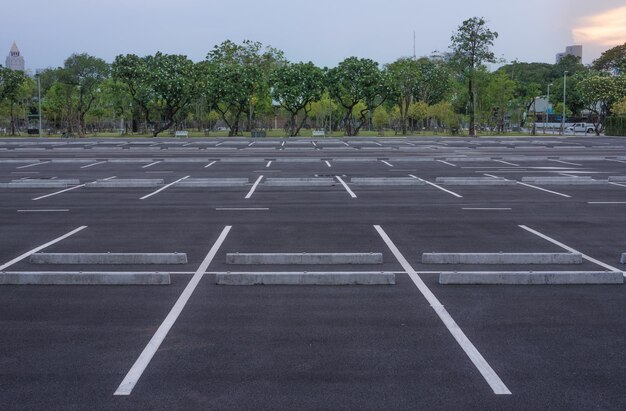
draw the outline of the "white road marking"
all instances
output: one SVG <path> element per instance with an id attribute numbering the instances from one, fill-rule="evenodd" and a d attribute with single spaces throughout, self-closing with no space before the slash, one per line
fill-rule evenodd
<path id="1" fill-rule="evenodd" d="M 618 186 L 622 187 L 626 187 L 626 185 L 625 184 L 621 184 L 613 182 L 609 182 L 609 184 Z"/>
<path id="2" fill-rule="evenodd" d="M 563 172 L 558 172 L 559 175 L 561 175 L 569 177 L 578 177 L 580 176 L 570 174 Z"/>
<path id="3" fill-rule="evenodd" d="M 509 165 L 517 167 L 519 167 L 519 164 L 517 164 L 509 162 L 502 160 L 496 160 L 494 159 L 493 161 Z"/>
<path id="4" fill-rule="evenodd" d="M 327 167 L 331 168 L 332 167 L 329 161 L 325 161 L 325 162 L 327 166 Z"/>
<path id="5" fill-rule="evenodd" d="M 549 190 L 539 187 L 525 183 L 521 182 L 517 182 L 517 184 L 518 184 L 535 189 L 550 193 L 564 197 L 569 198 L 571 198 L 571 196 L 561 193 L 555 191 Z"/>
<path id="6" fill-rule="evenodd" d="M 34 212 L 67 212 L 70 210 L 68 209 L 20 209 L 16 211 L 19 213 Z"/>
<path id="7" fill-rule="evenodd" d="M 603 262 L 589 256 L 562 243 L 539 232 L 524 225 L 519 225 L 519 227 L 550 242 L 572 253 L 577 253 L 581 254 L 583 258 L 591 262 L 609 270 L 613 272 L 623 272 L 620 270 Z M 624 275 L 626 276 L 626 272 Z"/>
<path id="8" fill-rule="evenodd" d="M 178 318 L 190 298 L 225 239 L 232 227 L 227 225 L 223 230 L 213 246 L 172 308 L 158 329 L 139 356 L 113 395 L 130 395 L 139 380 L 155 354 Z"/>
<path id="9" fill-rule="evenodd" d="M 81 184 L 76 186 L 64 189 L 53 193 L 38 197 L 32 199 L 32 201 L 36 201 L 53 196 L 66 192 L 80 188 L 85 186 L 87 184 Z"/>
<path id="10" fill-rule="evenodd" d="M 609 201 L 604 202 L 598 201 L 594 201 L 596 202 L 588 202 L 588 204 L 622 204 L 626 204 L 626 202 L 622 202 L 616 201 L 613 202 Z"/>
<path id="11" fill-rule="evenodd" d="M 285 141 L 282 141 L 281 146 L 282 147 L 286 146 L 285 145 Z"/>
<path id="12" fill-rule="evenodd" d="M 66 234 L 59 237 L 53 240 L 23 254 L 0 266 L 0 271 L 3 271 L 10 266 L 20 261 L 41 250 L 75 234 L 76 233 L 88 227 L 86 226 L 81 226 Z"/>
<path id="13" fill-rule="evenodd" d="M 269 168 L 271 166 L 272 162 L 271 160 L 269 161 L 268 162 L 266 166 L 266 168 Z"/>
<path id="14" fill-rule="evenodd" d="M 144 200 L 153 196 L 170 187 L 181 181 L 182 181 L 190 177 L 191 176 L 186 176 L 166 185 L 160 188 L 154 192 L 140 198 L 140 200 Z"/>
<path id="15" fill-rule="evenodd" d="M 155 162 L 142 166 L 143 169 L 148 168 L 157 164 L 161 163 L 163 161 L 155 161 Z"/>
<path id="16" fill-rule="evenodd" d="M 82 169 L 87 168 L 101 164 L 103 164 L 107 162 L 108 161 L 99 161 L 101 162 L 97 162 L 85 165 L 80 167 Z"/>
<path id="17" fill-rule="evenodd" d="M 220 142 L 216 144 L 215 147 L 217 147 L 224 143 L 225 142 Z"/>
<path id="18" fill-rule="evenodd" d="M 342 185 L 348 193 L 352 198 L 357 198 L 356 194 L 353 192 L 343 180 L 341 177 L 337 176 L 335 176 L 336 178 Z"/>
<path id="19" fill-rule="evenodd" d="M 248 147 L 250 147 L 254 145 L 256 143 L 254 142 L 250 142 L 252 143 L 248 144 Z"/>
<path id="20" fill-rule="evenodd" d="M 464 210 L 484 211 L 509 211 L 513 209 L 511 208 L 461 208 Z"/>
<path id="21" fill-rule="evenodd" d="M 564 164 L 572 165 L 577 166 L 582 166 L 582 164 L 575 163 L 559 160 L 553 159 L 549 159 L 549 161 L 556 162 Z"/>
<path id="22" fill-rule="evenodd" d="M 393 167 L 395 166 L 390 163 L 386 161 L 382 160 L 381 161 L 381 162 L 389 166 L 389 167 Z"/>
<path id="23" fill-rule="evenodd" d="M 496 179 L 500 179 L 500 177 L 490 174 L 486 174 L 486 173 L 482 175 Z"/>
<path id="24" fill-rule="evenodd" d="M 626 164 L 626 161 L 619 160 L 615 159 L 608 159 L 605 161 L 609 161 L 622 163 Z"/>
<path id="25" fill-rule="evenodd" d="M 427 184 L 432 186 L 438 189 L 448 193 L 458 198 L 462 198 L 462 196 L 456 193 L 446 189 L 436 184 L 423 179 L 411 174 L 408 175 L 411 177 L 417 179 L 426 183 Z"/>
<path id="26" fill-rule="evenodd" d="M 237 207 L 233 207 L 231 208 L 217 208 L 214 210 L 219 211 L 267 211 L 270 209 L 268 208 L 251 208 Z"/>
<path id="27" fill-rule="evenodd" d="M 349 147 L 349 144 L 345 142 L 342 142 L 344 145 Z"/>
<path id="28" fill-rule="evenodd" d="M 381 226 L 375 225 L 374 227 L 400 264 L 419 290 L 442 321 L 448 330 L 489 385 L 495 394 L 500 395 L 508 395 L 512 393 L 464 333 L 445 308 L 420 277 L 404 257 L 382 228 Z"/>
<path id="29" fill-rule="evenodd" d="M 44 161 L 42 162 L 41 162 L 29 164 L 22 166 L 16 167 L 16 169 L 22 169 L 36 166 L 49 163 L 52 161 Z"/>
<path id="30" fill-rule="evenodd" d="M 250 199 L 257 187 L 260 183 L 264 176 L 262 175 L 260 175 L 255 182 L 250 190 L 245 197 L 245 199 Z"/>
<path id="31" fill-rule="evenodd" d="M 315 147 L 317 147 L 316 141 L 315 143 L 313 140 L 312 145 Z"/>
<path id="32" fill-rule="evenodd" d="M 373 143 L 379 146 L 382 147 L 383 145 L 377 142 L 375 142 Z"/>
<path id="33" fill-rule="evenodd" d="M 437 160 L 437 161 L 442 163 L 453 167 L 457 167 L 457 165 L 453 164 L 443 160 Z"/>
<path id="34" fill-rule="evenodd" d="M 211 162 L 205 166 L 204 167 L 204 168 L 208 168 L 215 164 L 216 162 L 217 164 L 217 161 L 213 161 Z"/>

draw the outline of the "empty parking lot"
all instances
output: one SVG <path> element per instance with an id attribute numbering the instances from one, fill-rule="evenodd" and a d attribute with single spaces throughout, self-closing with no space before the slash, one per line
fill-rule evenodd
<path id="1" fill-rule="evenodd" d="M 2 409 L 45 408 L 171 409 L 176 408 L 237 409 L 335 409 L 496 408 L 624 409 L 626 319 L 620 314 L 626 303 L 624 284 L 548 284 L 542 285 L 440 284 L 440 273 L 520 274 L 551 283 L 563 273 L 623 276 L 622 254 L 626 252 L 626 140 L 617 138 L 468 138 L 224 139 L 102 139 L 72 140 L 2 139 L 0 145 L 0 265 L 6 285 L 0 285 L 0 384 Z M 517 256 L 523 260 L 470 261 L 447 265 L 423 258 L 424 254 Z M 160 276 L 159 285 L 104 285 L 122 273 L 144 280 Z M 323 282 L 338 277 L 354 285 L 302 285 L 313 276 Z M 80 277 L 91 285 L 15 285 L 19 282 L 71 282 Z M 257 285 L 217 285 L 219 278 L 233 279 Z M 375 274 L 386 284 L 365 285 L 361 279 Z M 581 256 L 579 261 L 565 261 L 564 254 Z M 163 257 L 146 263 L 147 254 Z M 539 254 L 559 257 L 544 262 Z M 290 278 L 291 285 L 275 284 Z"/>

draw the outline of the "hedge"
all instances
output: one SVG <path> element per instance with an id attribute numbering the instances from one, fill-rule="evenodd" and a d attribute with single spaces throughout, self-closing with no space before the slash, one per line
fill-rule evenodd
<path id="1" fill-rule="evenodd" d="M 626 117 L 608 117 L 606 121 L 605 132 L 605 136 L 626 136 Z"/>

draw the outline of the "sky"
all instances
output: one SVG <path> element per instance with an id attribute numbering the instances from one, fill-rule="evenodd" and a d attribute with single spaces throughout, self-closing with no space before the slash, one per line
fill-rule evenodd
<path id="1" fill-rule="evenodd" d="M 626 43 L 626 7 L 623 0 L 499 0 L 449 0 L 435 1 L 413 0 L 319 0 L 304 2 L 293 0 L 223 0 L 218 2 L 209 0 L 29 0 L 4 2 L 0 27 L 0 65 L 4 62 L 13 41 L 17 43 L 29 70 L 59 66 L 73 53 L 88 53 L 110 62 L 119 54 L 133 53 L 142 56 L 158 52 L 186 55 L 194 61 L 202 60 L 213 46 L 229 39 L 238 43 L 247 38 L 283 50 L 290 61 L 313 61 L 316 65 L 332 67 L 349 56 L 370 58 L 382 64 L 389 63 L 400 57 L 413 55 L 413 31 L 416 36 L 416 56 L 429 56 L 435 50 L 446 51 L 450 44 L 450 37 L 463 20 L 476 16 L 485 18 L 490 28 L 500 34 L 493 49 L 497 57 L 509 61 L 554 63 L 556 53 L 563 51 L 567 45 L 584 44 L 583 62 L 587 64 L 600 56 L 601 52 L 613 46 Z"/>

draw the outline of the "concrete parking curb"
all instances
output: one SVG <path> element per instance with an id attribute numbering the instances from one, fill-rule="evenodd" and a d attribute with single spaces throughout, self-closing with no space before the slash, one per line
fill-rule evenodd
<path id="1" fill-rule="evenodd" d="M 87 183 L 85 187 L 94 188 L 153 188 L 163 184 L 165 180 L 161 179 L 115 179 L 104 181 L 104 180 Z"/>
<path id="2" fill-rule="evenodd" d="M 167 285 L 171 284 L 170 273 L 150 272 L 0 272 L 0 285 Z"/>
<path id="3" fill-rule="evenodd" d="M 513 181 L 502 178 L 480 177 L 436 177 L 436 183 L 444 185 L 513 185 L 516 183 Z"/>
<path id="4" fill-rule="evenodd" d="M 336 184 L 335 180 L 331 178 L 268 178 L 264 181 L 263 185 L 268 186 L 283 186 L 287 187 L 292 186 L 332 186 Z"/>
<path id="5" fill-rule="evenodd" d="M 130 264 L 187 264 L 187 257 L 186 253 L 35 253 L 30 256 L 30 263 L 37 264 L 92 264 L 107 265 Z"/>
<path id="6" fill-rule="evenodd" d="M 262 273 L 228 272 L 226 273 L 216 273 L 216 284 L 221 285 L 325 285 L 332 286 L 355 285 L 395 285 L 395 273 L 385 272 L 282 272 L 278 273 L 274 272 Z"/>
<path id="7" fill-rule="evenodd" d="M 226 258 L 226 264 L 237 264 L 248 265 L 252 264 L 263 265 L 269 265 L 273 264 L 277 265 L 290 264 L 308 264 L 312 265 L 323 264 L 382 264 L 383 260 L 382 253 L 227 253 Z"/>
<path id="8" fill-rule="evenodd" d="M 355 178 L 357 177 L 351 179 L 351 183 L 356 185 L 365 186 L 377 186 L 400 185 L 423 185 L 426 184 L 422 181 L 414 178 L 408 177 L 399 177 L 395 178 L 391 177 L 371 178 Z"/>
<path id="9" fill-rule="evenodd" d="M 620 259 L 621 264 L 626 264 L 626 253 L 623 253 L 621 257 L 621 261 Z"/>
<path id="10" fill-rule="evenodd" d="M 422 264 L 522 264 L 582 264 L 583 260 L 582 254 L 568 253 L 423 253 L 422 258 Z"/>
<path id="11" fill-rule="evenodd" d="M 561 185 L 587 185 L 606 184 L 608 180 L 595 180 L 589 177 L 585 176 L 579 177 L 523 177 L 521 182 L 527 183 L 534 184 Z"/>
<path id="12" fill-rule="evenodd" d="M 227 187 L 244 186 L 249 184 L 249 178 L 191 178 L 190 179 L 186 179 L 177 183 L 177 187 Z"/>
<path id="13" fill-rule="evenodd" d="M 622 272 L 614 272 L 610 271 L 600 272 L 590 272 L 585 272 L 441 272 L 439 278 L 439 283 L 445 285 L 565 285 L 588 284 L 624 284 L 624 276 Z"/>

